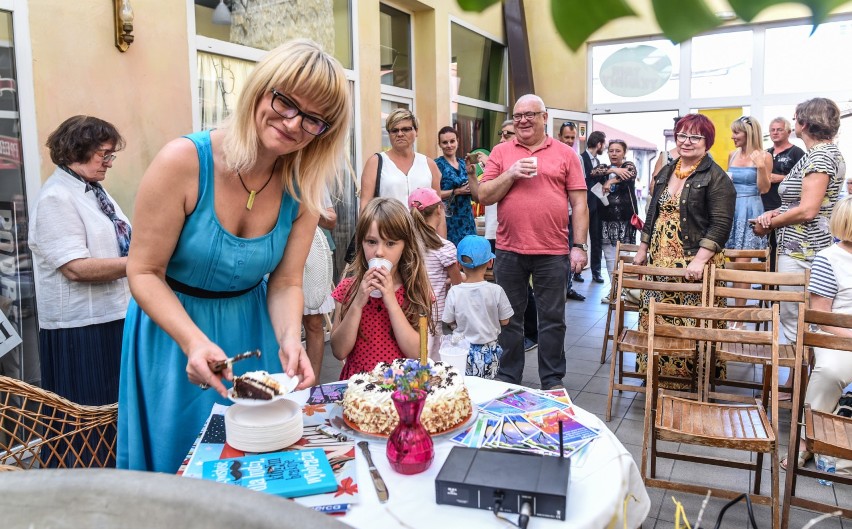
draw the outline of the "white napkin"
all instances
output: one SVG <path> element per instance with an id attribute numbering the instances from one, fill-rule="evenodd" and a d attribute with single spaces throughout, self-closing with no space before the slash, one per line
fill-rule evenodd
<path id="1" fill-rule="evenodd" d="M 590 190 L 594 195 L 598 197 L 605 207 L 609 204 L 608 199 L 603 192 L 603 188 L 601 183 L 596 183 Z"/>

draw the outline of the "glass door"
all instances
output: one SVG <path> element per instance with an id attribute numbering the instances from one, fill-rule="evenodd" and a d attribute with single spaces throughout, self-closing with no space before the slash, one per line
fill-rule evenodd
<path id="1" fill-rule="evenodd" d="M 30 381 L 38 380 L 38 331 L 32 261 L 27 239 L 27 206 L 21 144 L 21 129 L 13 37 L 12 13 L 0 10 L 0 374 Z"/>
<path id="2" fill-rule="evenodd" d="M 573 111 L 563 110 L 549 107 L 548 111 L 549 121 L 547 125 L 547 133 L 555 139 L 559 140 L 559 135 L 566 128 L 575 131 L 575 138 L 572 146 L 578 154 L 582 153 L 586 148 L 586 138 L 591 131 L 589 128 L 592 118 L 591 114 Z M 571 137 L 570 133 L 565 136 Z"/>

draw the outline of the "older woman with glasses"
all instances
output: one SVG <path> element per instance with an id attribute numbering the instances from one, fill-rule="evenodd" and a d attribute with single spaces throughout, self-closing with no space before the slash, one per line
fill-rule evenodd
<path id="1" fill-rule="evenodd" d="M 457 157 L 458 145 L 458 135 L 455 129 L 449 126 L 445 126 L 438 133 L 438 143 L 443 155 L 434 160 L 441 174 L 439 197 L 445 202 L 447 239 L 456 246 L 466 235 L 476 235 L 476 228 L 471 201 L 471 185 L 469 181 L 465 161 Z M 479 155 L 473 154 L 477 161 Z"/>
<path id="2" fill-rule="evenodd" d="M 441 174 L 435 162 L 422 154 L 415 152 L 415 142 L 417 138 L 419 126 L 418 120 L 410 110 L 399 108 L 392 111 L 386 119 L 386 127 L 392 147 L 388 150 L 370 157 L 365 164 L 361 177 L 360 206 L 361 212 L 372 199 L 378 197 L 396 198 L 407 207 L 408 196 L 415 190 L 422 187 L 430 187 L 440 193 Z M 381 176 L 378 175 L 379 157 L 381 157 Z"/>
<path id="3" fill-rule="evenodd" d="M 136 202 L 134 250 L 127 266 L 133 298 L 127 313 L 122 360 L 118 418 L 117 465 L 121 468 L 175 473 L 214 403 L 227 403 L 225 381 L 233 378 L 231 366 L 215 367 L 231 355 L 260 349 L 262 356 L 237 363 L 239 371 L 267 370 L 298 377 L 298 388 L 310 387 L 316 379 L 301 341 L 304 268 L 320 216 L 325 212 L 323 196 L 330 184 L 341 176 L 352 105 L 343 67 L 312 41 L 296 38 L 267 53 L 248 76 L 232 116 L 223 128 L 194 133 L 166 144 L 143 176 Z"/>
<path id="4" fill-rule="evenodd" d="M 834 243 L 829 228 L 829 218 L 839 198 L 846 171 L 845 161 L 838 147 L 833 141 L 840 129 L 840 110 L 836 103 L 827 98 L 814 98 L 799 104 L 795 109 L 794 124 L 796 136 L 802 139 L 805 144 L 807 151 L 781 183 L 779 188 L 782 204 L 780 208 L 765 212 L 757 218 L 753 228 L 756 235 L 761 236 L 767 235 L 772 229 L 777 229 L 778 251 L 777 272 L 799 272 L 810 268 L 816 254 Z M 796 339 L 798 308 L 795 303 L 782 303 L 780 307 L 780 322 L 787 340 L 791 343 Z"/>
<path id="5" fill-rule="evenodd" d="M 733 221 L 736 193 L 733 183 L 726 173 L 707 153 L 715 139 L 715 129 L 708 117 L 698 114 L 688 114 L 679 120 L 675 126 L 677 147 L 680 155 L 674 164 L 666 164 L 655 178 L 654 191 L 650 200 L 639 248 L 633 260 L 634 264 L 686 269 L 686 281 L 702 281 L 705 265 L 711 262 L 721 264 L 723 260 L 723 249 L 728 239 Z M 652 296 L 659 302 L 687 305 L 701 305 L 701 296 L 696 294 L 650 292 L 645 290 L 642 294 L 639 323 L 640 330 L 648 330 L 648 309 Z M 694 366 L 692 361 L 661 356 L 660 367 L 662 375 L 688 379 L 693 376 Z M 647 355 L 637 355 L 637 371 L 644 372 L 647 368 Z M 693 325 L 692 320 L 673 318 L 672 324 Z M 725 365 L 720 363 L 716 367 L 716 376 L 721 379 L 724 375 Z"/>
<path id="6" fill-rule="evenodd" d="M 42 188 L 35 206 L 29 230 L 29 242 L 37 272 L 38 287 L 39 345 L 42 387 L 77 403 L 87 405 L 106 405 L 118 401 L 121 345 L 125 314 L 130 297 L 126 276 L 126 269 L 131 230 L 128 219 L 102 185 L 118 151 L 124 147 L 124 139 L 113 125 L 95 117 L 79 115 L 66 119 L 47 139 L 51 160 L 58 166 Z"/>

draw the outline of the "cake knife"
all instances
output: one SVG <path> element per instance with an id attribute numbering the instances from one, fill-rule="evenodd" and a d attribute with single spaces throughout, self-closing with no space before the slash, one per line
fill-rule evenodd
<path id="1" fill-rule="evenodd" d="M 374 486 L 376 490 L 379 501 L 383 503 L 387 502 L 389 498 L 389 494 L 385 483 L 374 464 L 369 449 L 369 444 L 365 441 L 359 441 L 357 444 L 362 451 L 365 458 L 366 458 Z"/>
<path id="2" fill-rule="evenodd" d="M 210 368 L 213 373 L 218 373 L 231 366 L 235 362 L 253 357 L 261 357 L 261 351 L 259 350 L 249 351 L 238 354 L 233 357 L 210 364 Z"/>

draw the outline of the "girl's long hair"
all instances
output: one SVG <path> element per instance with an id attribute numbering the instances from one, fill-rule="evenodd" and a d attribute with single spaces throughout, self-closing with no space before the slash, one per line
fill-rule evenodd
<path id="1" fill-rule="evenodd" d="M 265 98 L 273 88 L 287 94 L 297 94 L 311 101 L 320 111 L 320 117 L 330 123 L 330 129 L 301 149 L 280 157 L 277 172 L 288 193 L 302 203 L 308 211 L 320 215 L 324 214 L 323 195 L 326 189 L 339 190 L 345 165 L 345 147 L 350 126 L 352 107 L 349 85 L 344 70 L 338 61 L 320 48 L 318 44 L 308 39 L 293 39 L 268 52 L 251 72 L 237 101 L 236 109 L 225 125 L 224 152 L 228 169 L 245 173 L 256 164 L 259 142 L 255 121 L 258 104 L 271 104 Z"/>
<path id="2" fill-rule="evenodd" d="M 390 198 L 373 198 L 360 215 L 356 228 L 356 251 L 355 260 L 344 270 L 344 277 L 353 278 L 352 282 L 341 307 L 340 320 L 344 317 L 349 309 L 361 282 L 368 268 L 368 263 L 363 250 L 363 242 L 371 226 L 375 221 L 380 237 L 404 243 L 404 248 L 397 267 L 405 290 L 405 300 L 402 307 L 408 321 L 414 328 L 419 330 L 419 316 L 426 315 L 428 329 L 434 332 L 434 320 L 432 316 L 432 288 L 426 272 L 421 242 L 415 231 L 413 220 L 403 204 L 398 200 Z"/>
<path id="3" fill-rule="evenodd" d="M 442 203 L 438 203 L 425 207 L 422 211 L 414 207 L 410 208 L 410 212 L 413 222 L 415 230 L 426 250 L 436 250 L 442 248 L 443 244 L 435 229 L 426 221 L 434 215 L 440 213 L 438 210 Z"/>

